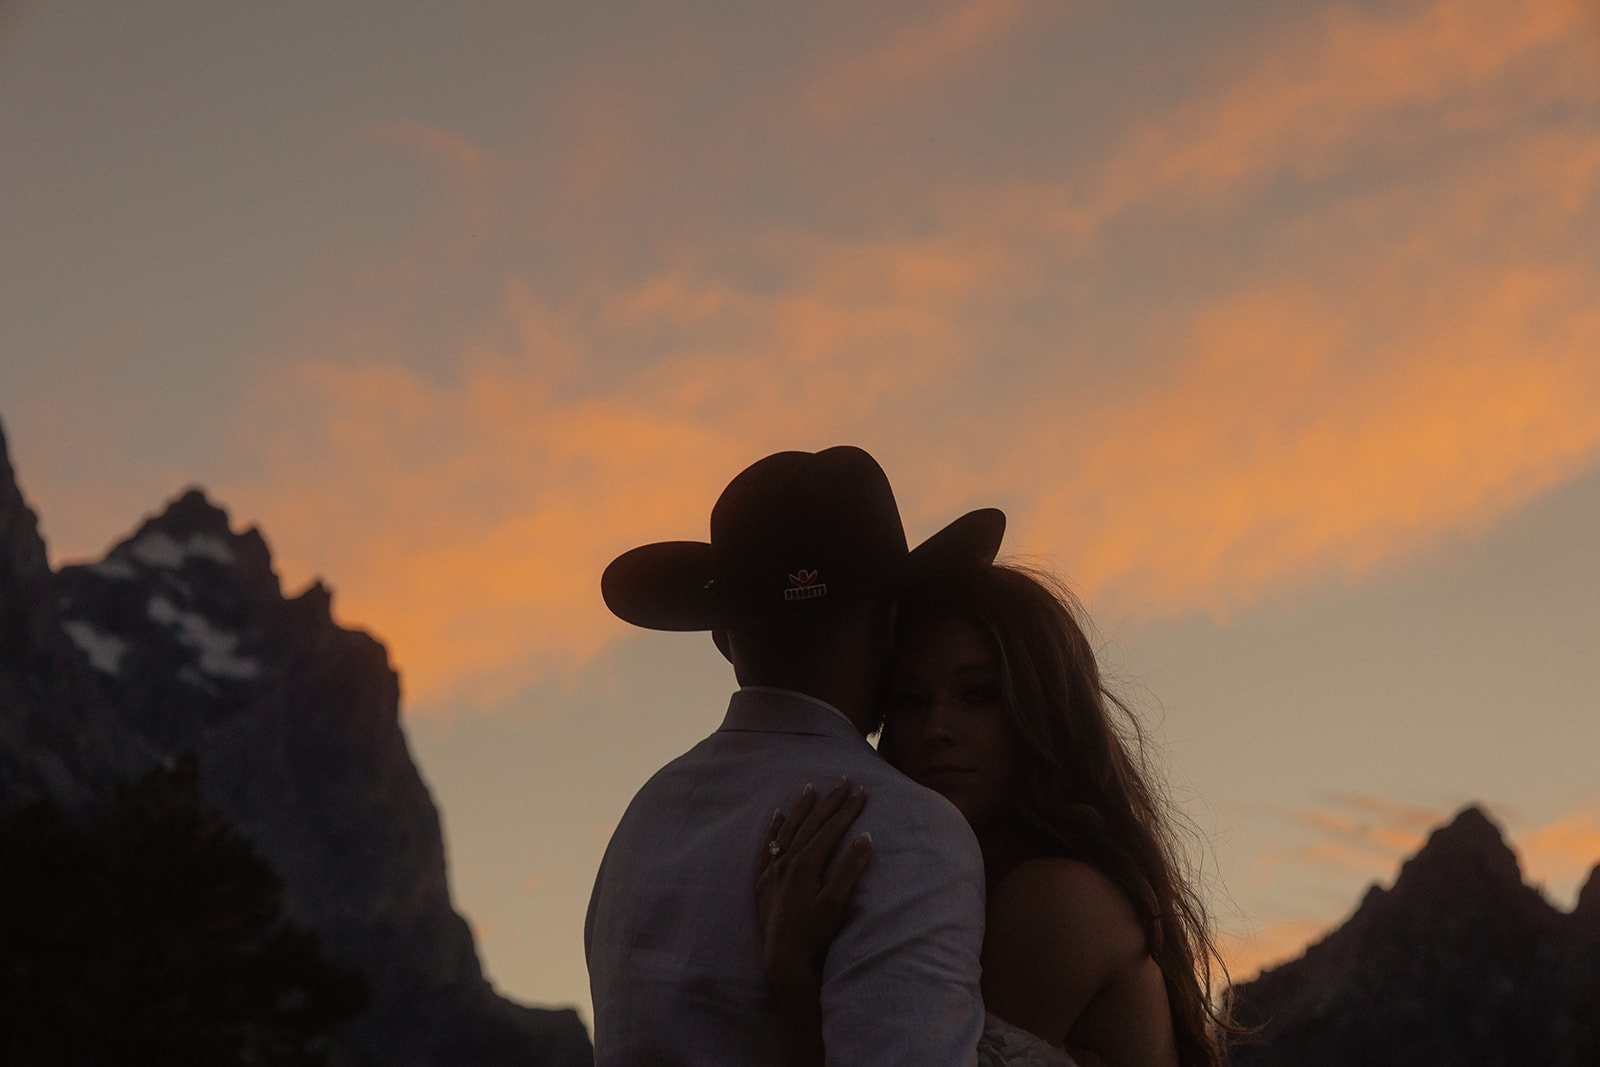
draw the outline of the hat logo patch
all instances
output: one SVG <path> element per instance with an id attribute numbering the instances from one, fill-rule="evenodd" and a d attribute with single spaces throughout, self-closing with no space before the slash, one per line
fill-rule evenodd
<path id="1" fill-rule="evenodd" d="M 827 596 L 827 584 L 817 582 L 819 570 L 802 568 L 797 572 L 789 575 L 791 586 L 784 591 L 784 601 L 797 601 Z"/>

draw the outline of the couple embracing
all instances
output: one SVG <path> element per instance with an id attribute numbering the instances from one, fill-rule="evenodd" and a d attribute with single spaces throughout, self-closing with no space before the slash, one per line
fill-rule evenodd
<path id="1" fill-rule="evenodd" d="M 1214 950 L 1200 901 L 1180 870 L 1158 787 L 1140 763 L 1136 723 L 1104 688 L 1069 595 L 1045 576 L 994 563 L 1006 520 L 993 508 L 968 513 L 910 551 L 887 477 L 865 451 L 844 445 L 815 453 L 782 452 L 754 463 L 731 482 L 711 511 L 711 542 L 656 542 L 621 555 L 601 579 L 606 604 L 625 621 L 655 630 L 709 630 L 740 683 L 719 730 L 657 773 L 639 792 L 615 830 L 596 880 L 585 929 L 598 1065 L 780 1064 L 1209 1067 L 1221 1063 L 1220 1020 L 1206 990 Z"/>

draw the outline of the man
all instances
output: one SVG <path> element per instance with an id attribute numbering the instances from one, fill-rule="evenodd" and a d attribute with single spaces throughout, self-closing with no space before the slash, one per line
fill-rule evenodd
<path id="1" fill-rule="evenodd" d="M 753 889 L 769 822 L 810 783 L 822 792 L 843 776 L 866 790 L 869 801 L 855 828 L 871 833 L 871 855 L 820 970 L 824 1043 L 832 1064 L 929 1066 L 973 1064 L 983 1013 L 978 981 L 985 897 L 981 856 L 967 823 L 947 801 L 889 768 L 864 739 L 877 725 L 875 693 L 893 642 L 893 584 L 918 568 L 993 560 L 1003 533 L 1004 515 L 992 509 L 969 513 L 909 553 L 892 491 L 878 463 L 860 449 L 841 445 L 817 453 L 783 452 L 758 461 L 733 480 L 712 509 L 710 542 L 663 542 L 635 549 L 614 560 L 601 580 L 607 606 L 627 622 L 657 630 L 711 630 L 740 681 L 720 730 L 657 773 L 637 794 L 611 839 L 594 887 L 585 932 L 593 1000 L 596 1064 L 788 1064 L 796 1052 L 762 972 L 762 938 Z"/>

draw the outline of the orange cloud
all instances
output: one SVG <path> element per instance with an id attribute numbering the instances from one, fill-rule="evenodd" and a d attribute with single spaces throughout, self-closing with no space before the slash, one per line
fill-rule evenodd
<path id="1" fill-rule="evenodd" d="M 1570 812 L 1553 821 L 1519 832 L 1519 849 L 1529 881 L 1555 889 L 1564 896 L 1569 890 L 1573 894 L 1600 861 L 1600 814 L 1591 807 Z"/>
<path id="2" fill-rule="evenodd" d="M 951 243 L 794 243 L 790 283 L 766 293 L 682 267 L 581 305 L 552 308 L 529 286 L 512 286 L 505 313 L 512 351 L 476 343 L 444 384 L 380 364 L 346 368 L 338 357 L 308 364 L 265 405 L 278 429 L 271 482 L 242 496 L 280 539 L 292 536 L 292 572 L 314 565 L 338 584 L 345 611 L 391 640 L 412 692 L 426 703 L 463 691 L 486 703 L 549 671 L 585 658 L 618 633 L 594 596 L 594 580 L 610 554 L 647 539 L 701 535 L 710 501 L 739 465 L 768 451 L 856 440 L 875 449 L 897 479 L 911 524 L 1000 498 L 1011 501 L 1015 548 L 1055 555 L 1077 587 L 1098 602 L 1149 613 L 1228 612 L 1329 576 L 1355 578 L 1460 531 L 1477 529 L 1592 465 L 1600 447 L 1600 280 L 1565 266 L 1442 270 L 1444 292 L 1385 294 L 1387 263 L 1370 282 L 1341 290 L 1289 282 L 1247 287 L 1210 303 L 1173 335 L 1174 355 L 1108 392 L 1068 397 L 1044 369 L 975 408 L 969 395 L 982 370 L 972 354 L 996 297 L 992 271 Z M 612 347 L 651 354 L 609 381 L 596 380 L 594 358 Z"/>
<path id="3" fill-rule="evenodd" d="M 1084 591 L 1158 613 L 1199 609 L 1219 613 L 1254 602 L 1254 592 L 1332 576 L 1357 578 L 1457 531 L 1473 531 L 1592 466 L 1600 452 L 1600 278 L 1588 253 L 1597 228 L 1600 136 L 1582 127 L 1535 127 L 1496 139 L 1497 166 L 1441 171 L 1358 198 L 1327 198 L 1264 238 L 1260 273 L 1245 273 L 1153 341 L 1172 353 L 1121 395 L 1094 398 L 1070 421 L 1052 404 L 1032 409 L 1004 470 L 1047 475 L 1023 531 L 1030 542 L 1058 554 Z"/>
<path id="4" fill-rule="evenodd" d="M 1255 186 L 1284 172 L 1308 179 L 1407 143 L 1423 125 L 1434 139 L 1456 127 L 1489 124 L 1516 114 L 1531 94 L 1593 100 L 1597 87 L 1590 76 L 1600 58 L 1600 18 L 1584 0 L 1435 0 L 1431 3 L 1377 11 L 1349 4 L 1321 7 L 1223 62 L 1243 69 L 1165 115 L 1138 123 L 1111 154 L 1085 196 L 1076 197 L 1055 217 L 1074 231 L 1092 228 L 1134 205 L 1155 203 L 1164 209 Z"/>
<path id="5" fill-rule="evenodd" d="M 1443 812 L 1397 804 L 1377 798 L 1341 794 L 1328 797 L 1330 810 L 1298 812 L 1293 817 L 1294 823 L 1317 834 L 1316 840 L 1292 853 L 1292 861 L 1341 868 L 1376 878 L 1387 878 L 1396 871 L 1398 862 L 1421 848 L 1429 832 L 1448 821 L 1448 815 Z"/>
<path id="6" fill-rule="evenodd" d="M 1411 843 L 1404 847 L 1411 847 L 1420 844 L 1423 836 L 1441 823 L 1444 817 L 1443 812 L 1435 808 L 1423 808 L 1378 797 L 1357 794 L 1335 793 L 1326 797 L 1330 804 L 1357 813 L 1373 824 L 1392 828 L 1407 835 Z"/>
<path id="7" fill-rule="evenodd" d="M 564 676 L 564 669 L 593 655 L 619 629 L 597 602 L 598 575 L 609 558 L 630 544 L 672 536 L 703 535 L 707 503 L 730 475 L 728 456 L 743 454 L 714 431 L 637 404 L 552 405 L 541 384 L 477 372 L 444 390 L 396 368 L 312 365 L 299 368 L 293 393 L 315 407 L 275 442 L 281 481 L 238 491 L 278 542 L 281 570 L 301 581 L 311 566 L 332 577 L 342 618 L 382 634 L 404 672 L 409 701 L 430 704 L 447 694 L 471 703 L 492 704 L 534 679 Z"/>
<path id="8" fill-rule="evenodd" d="M 1023 536 L 1060 554 L 1082 590 L 1160 613 L 1197 609 L 1222 612 L 1254 601 L 1260 592 L 1329 573 L 1360 577 L 1386 561 L 1407 556 L 1451 531 L 1475 529 L 1590 467 L 1600 450 L 1600 318 L 1597 280 L 1528 270 L 1472 279 L 1459 304 L 1405 317 L 1357 349 L 1349 316 L 1326 295 L 1292 284 L 1243 293 L 1204 312 L 1193 326 L 1192 356 L 1163 372 L 1167 379 L 1063 427 L 1038 410 L 1004 469 L 1042 479 Z"/>
<path id="9" fill-rule="evenodd" d="M 1016 24 L 1024 6 L 1023 0 L 958 0 L 930 19 L 902 29 L 887 42 L 828 70 L 809 91 L 807 98 L 810 112 L 823 122 L 836 122 L 880 100 L 884 95 L 933 78 L 977 50 L 992 43 Z"/>
<path id="10" fill-rule="evenodd" d="M 273 535 L 283 570 L 296 585 L 315 571 L 330 576 L 341 617 L 379 632 L 396 654 L 411 702 L 432 705 L 447 698 L 488 706 L 539 679 L 565 677 L 625 629 L 605 612 L 597 594 L 599 572 L 619 551 L 650 540 L 705 536 L 710 505 L 729 478 L 754 457 L 786 447 L 820 448 L 843 440 L 899 388 L 928 378 L 953 355 L 942 308 L 972 286 L 982 267 L 916 245 L 868 249 L 792 290 L 758 297 L 703 278 L 670 273 L 580 308 L 553 309 L 526 285 L 512 285 L 503 310 L 509 349 L 475 343 L 446 382 L 335 350 L 262 387 L 245 436 L 265 456 L 266 478 L 224 488 L 224 496 Z M 614 381 L 596 385 L 584 365 L 608 343 L 643 344 L 686 329 L 697 343 L 665 352 Z"/>
<path id="11" fill-rule="evenodd" d="M 1318 295 L 1291 286 L 1247 294 L 1205 313 L 1195 325 L 1194 354 L 1158 381 L 1061 422 L 1013 397 L 1023 417 L 990 425 L 1006 444 L 998 458 L 963 457 L 964 439 L 928 435 L 958 398 L 943 392 L 942 372 L 960 366 L 959 338 L 969 329 L 944 306 L 973 282 L 953 268 L 918 265 L 901 278 L 887 261 L 874 288 L 810 286 L 760 299 L 683 279 L 657 279 L 584 324 L 524 302 L 518 333 L 552 354 L 548 361 L 481 358 L 444 386 L 392 367 L 307 364 L 274 411 L 294 406 L 275 439 L 273 485 L 248 491 L 252 510 L 293 547 L 291 572 L 315 565 L 339 585 L 344 610 L 390 639 L 414 693 L 427 702 L 463 685 L 487 702 L 562 664 L 588 657 L 618 632 L 594 596 L 597 573 L 614 552 L 649 539 L 702 535 L 709 503 L 738 466 L 767 451 L 864 439 L 894 472 L 925 460 L 961 493 L 1010 494 L 1017 547 L 1055 552 L 1081 592 L 1149 612 L 1227 611 L 1330 573 L 1356 577 L 1461 529 L 1474 529 L 1590 466 L 1600 446 L 1600 317 L 1582 288 L 1540 275 L 1497 278 L 1459 315 L 1406 325 L 1368 362 L 1340 351 L 1341 320 Z M 584 361 L 585 332 L 661 331 L 663 316 L 728 334 L 646 365 L 606 390 L 571 395 L 561 381 Z M 968 501 L 918 499 L 929 473 L 900 482 L 907 515 L 949 515 Z M 934 423 L 901 439 L 905 395 L 928 398 Z M 1565 337 L 1531 343 L 1549 322 L 1564 323 Z"/>
<path id="12" fill-rule="evenodd" d="M 1248 256 L 1217 264 L 1204 240 L 1114 252 L 1062 241 L 1038 223 L 1060 199 L 1034 198 L 1024 214 L 997 182 L 995 209 L 947 200 L 926 227 L 825 234 L 763 219 L 731 238 L 685 235 L 668 261 L 626 277 L 588 273 L 559 289 L 513 277 L 498 315 L 439 356 L 440 373 L 411 373 L 343 323 L 292 352 L 295 373 L 258 395 L 249 443 L 270 439 L 263 475 L 227 493 L 278 540 L 290 574 L 326 573 L 339 588 L 341 610 L 389 639 L 417 700 L 492 702 L 538 678 L 560 675 L 621 633 L 594 596 L 597 574 L 613 553 L 647 539 L 701 535 L 710 502 L 734 470 L 769 450 L 856 441 L 874 449 L 895 479 L 914 537 L 967 506 L 1003 502 L 1013 514 L 1011 547 L 1052 557 L 1094 603 L 1149 614 L 1231 611 L 1331 580 L 1355 580 L 1499 518 L 1595 464 L 1600 444 L 1600 274 L 1594 266 L 1600 138 L 1581 124 L 1540 119 L 1588 91 L 1572 77 L 1594 49 L 1576 6 L 1429 3 L 1384 16 L 1331 7 L 1268 38 L 1193 102 L 1137 126 L 1092 174 L 1126 174 L 1096 218 L 1149 202 L 1203 224 L 1213 209 L 1172 189 L 1247 189 L 1286 167 L 1311 178 L 1376 154 L 1403 177 L 1370 179 L 1357 194 L 1331 184 L 1290 215 L 1262 220 Z M 1000 33 L 1018 9 L 980 4 L 957 7 L 872 61 L 889 84 L 930 71 Z M 1190 267 L 1190 278 L 1153 289 L 1132 330 L 1114 333 L 1097 316 L 1095 274 L 1132 256 Z M 1475 114 L 1496 166 L 1449 167 L 1417 161 L 1439 116 Z M 472 167 L 475 148 L 403 124 L 392 133 Z M 1512 118 L 1483 120 L 1485 93 Z"/>
<path id="13" fill-rule="evenodd" d="M 1390 883 L 1404 861 L 1422 848 L 1430 832 L 1449 821 L 1449 812 L 1394 804 L 1377 798 L 1333 794 L 1317 809 L 1286 812 L 1264 812 L 1278 827 L 1264 830 L 1263 843 L 1233 879 L 1234 888 L 1264 899 L 1314 899 L 1318 906 L 1303 908 L 1307 911 L 1348 909 L 1359 901 L 1362 890 L 1371 883 Z M 1240 924 L 1236 921 L 1229 924 L 1237 933 Z"/>

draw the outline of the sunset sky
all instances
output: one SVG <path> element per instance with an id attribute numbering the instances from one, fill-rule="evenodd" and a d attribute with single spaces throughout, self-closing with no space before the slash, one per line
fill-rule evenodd
<path id="1" fill-rule="evenodd" d="M 268 537 L 289 594 L 322 575 L 341 621 L 378 634 L 402 677 L 406 731 L 444 819 L 454 892 L 496 985 L 523 1001 L 588 1007 L 580 926 L 608 831 L 646 776 L 719 724 L 733 678 L 706 636 L 636 633 L 607 614 L 597 592 L 605 562 L 644 541 L 704 537 L 711 502 L 733 474 L 769 451 L 859 443 L 888 470 L 913 542 L 973 506 L 1007 509 L 1007 551 L 1056 568 L 1085 599 L 1109 670 L 1144 719 L 1176 799 L 1204 838 L 1213 900 L 1242 973 L 1288 955 L 1341 919 L 1445 818 L 1477 800 L 1508 830 L 1528 875 L 1568 908 L 1600 842 L 1600 0 L 962 0 L 789 3 L 0 2 L 0 420 L 56 564 L 95 557 L 191 483 Z"/>

